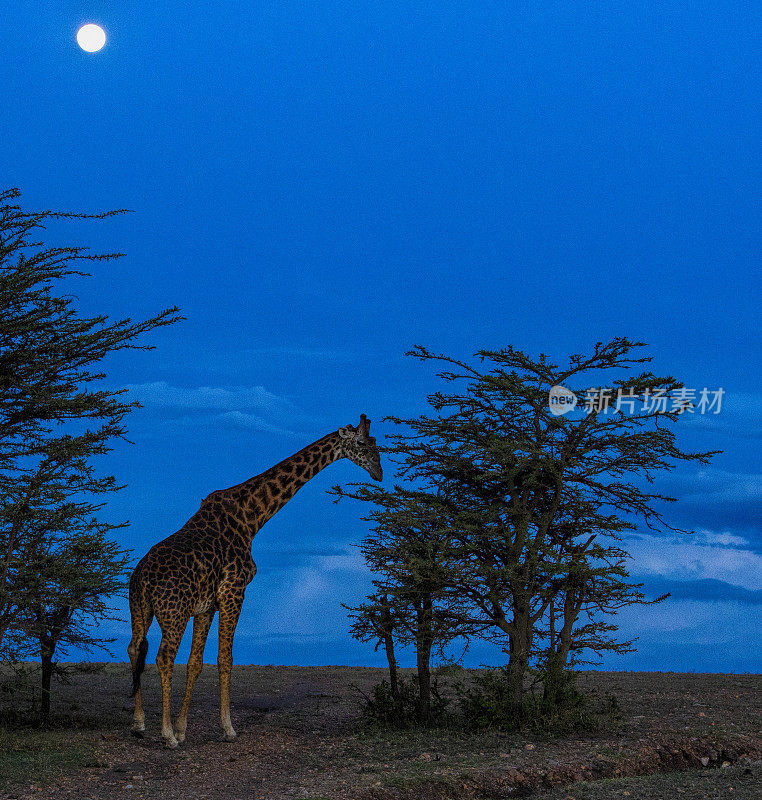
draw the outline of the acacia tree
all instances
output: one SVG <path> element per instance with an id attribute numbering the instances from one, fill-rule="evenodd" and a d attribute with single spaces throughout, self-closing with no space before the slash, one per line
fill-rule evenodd
<path id="1" fill-rule="evenodd" d="M 395 652 L 395 632 L 399 627 L 399 623 L 395 618 L 395 614 L 388 596 L 375 593 L 367 596 L 367 602 L 354 607 L 341 604 L 349 611 L 349 615 L 352 620 L 351 633 L 353 637 L 364 643 L 374 642 L 376 651 L 383 645 L 387 659 L 390 679 L 390 689 L 393 701 L 399 703 L 400 697 L 398 674 L 398 664 Z"/>
<path id="2" fill-rule="evenodd" d="M 393 644 L 414 645 L 418 680 L 417 714 L 419 723 L 430 724 L 432 716 L 431 658 L 433 651 L 443 655 L 448 644 L 456 639 L 470 637 L 480 627 L 462 612 L 460 598 L 452 589 L 454 582 L 452 571 L 456 565 L 448 531 L 428 506 L 426 497 L 420 498 L 416 492 L 395 485 L 393 492 L 371 484 L 360 483 L 344 488 L 336 486 L 332 491 L 337 497 L 347 496 L 373 503 L 373 508 L 364 519 L 375 524 L 360 547 L 367 563 L 377 577 L 374 581 L 375 591 L 363 605 L 349 609 L 354 620 L 353 635 L 363 641 L 374 639 L 385 646 L 389 663 L 393 699 L 399 700 Z"/>
<path id="3" fill-rule="evenodd" d="M 49 717 L 54 657 L 62 658 L 73 645 L 90 653 L 95 648 L 105 649 L 115 639 L 93 633 L 92 628 L 114 618 L 108 603 L 110 597 L 125 587 L 124 574 L 129 561 L 129 553 L 107 538 L 106 534 L 113 527 L 80 516 L 82 510 L 71 508 L 71 526 L 63 529 L 60 536 L 47 535 L 39 544 L 45 549 L 43 553 L 38 552 L 33 564 L 38 571 L 30 575 L 24 629 L 30 645 L 37 644 L 39 648 L 42 688 L 40 711 L 43 719 Z"/>
<path id="4" fill-rule="evenodd" d="M 633 605 L 651 605 L 664 601 L 668 594 L 648 601 L 642 590 L 642 585 L 631 580 L 628 569 L 629 555 L 609 533 L 622 531 L 622 523 L 614 518 L 604 520 L 601 527 L 595 529 L 586 515 L 595 517 L 583 503 L 561 516 L 562 521 L 553 525 L 548 539 L 551 547 L 546 570 L 548 575 L 545 592 L 550 599 L 543 617 L 535 627 L 537 657 L 543 682 L 543 696 L 547 707 L 563 705 L 571 685 L 569 668 L 583 664 L 596 664 L 604 652 L 626 653 L 634 651 L 634 640 L 624 641 L 617 637 L 618 627 L 611 618 L 622 608 Z"/>
<path id="5" fill-rule="evenodd" d="M 625 577 L 604 549 L 584 550 L 589 529 L 615 543 L 639 521 L 652 530 L 675 529 L 663 518 L 661 504 L 675 499 L 650 489 L 655 475 L 686 461 L 707 464 L 713 452 L 685 452 L 677 445 L 673 427 L 686 407 L 682 384 L 672 376 L 658 376 L 642 369 L 651 358 L 642 354 L 643 343 L 617 338 L 608 343 L 597 343 L 589 356 L 573 355 L 561 368 L 542 355 L 536 360 L 513 348 L 478 351 L 476 366 L 417 346 L 409 355 L 444 367 L 437 375 L 453 390 L 436 392 L 427 397 L 432 412 L 412 419 L 388 418 L 403 429 L 391 437 L 387 451 L 399 467 L 399 475 L 416 488 L 419 504 L 437 515 L 457 547 L 457 568 L 449 571 L 454 583 L 448 588 L 470 604 L 474 624 L 489 625 L 498 641 L 506 641 L 509 658 L 507 668 L 510 691 L 519 704 L 538 629 L 561 593 L 568 600 L 572 630 L 583 608 L 593 606 L 604 585 L 600 579 L 576 581 L 582 563 L 588 572 L 608 575 L 607 602 L 598 602 L 598 611 L 612 611 L 617 603 L 639 602 L 634 587 L 624 590 Z M 580 382 L 608 379 L 608 386 L 595 396 L 613 395 L 628 402 L 616 408 L 591 403 L 587 413 L 556 417 L 548 407 L 549 389 L 560 384 L 581 398 L 590 390 Z M 562 525 L 573 508 L 578 513 L 577 526 Z M 654 397 L 671 398 L 672 405 L 648 403 Z M 588 552 L 582 560 L 568 557 L 575 552 Z M 593 642 L 579 634 L 577 644 Z"/>
<path id="6" fill-rule="evenodd" d="M 20 193 L 15 188 L 0 193 L 0 500 L 0 659 L 11 662 L 29 655 L 30 642 L 42 658 L 51 661 L 57 642 L 98 645 L 102 640 L 87 633 L 87 626 L 104 615 L 106 608 L 101 599 L 115 590 L 125 565 L 124 554 L 107 539 L 107 533 L 117 527 L 96 519 L 103 504 L 96 499 L 121 488 L 113 476 L 96 473 L 93 457 L 109 452 L 112 439 L 125 437 L 124 417 L 138 404 L 123 397 L 125 390 L 104 388 L 100 362 L 109 354 L 122 349 L 152 349 L 135 341 L 142 334 L 181 319 L 174 307 L 140 323 L 125 319 L 110 323 L 105 315 L 86 317 L 77 313 L 75 298 L 59 290 L 71 277 L 87 275 L 81 268 L 84 263 L 103 263 L 122 255 L 118 253 L 93 254 L 84 246 L 48 247 L 40 240 L 47 225 L 58 220 L 104 219 L 124 211 L 89 214 L 25 211 L 15 202 Z M 73 557 L 79 571 L 70 568 Z"/>

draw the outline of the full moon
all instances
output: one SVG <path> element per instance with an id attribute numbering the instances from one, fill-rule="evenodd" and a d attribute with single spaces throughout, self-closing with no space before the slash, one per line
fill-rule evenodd
<path id="1" fill-rule="evenodd" d="M 76 37 L 77 41 L 80 47 L 87 52 L 96 52 L 102 49 L 106 41 L 106 35 L 104 29 L 95 24 L 86 24 L 79 28 Z"/>

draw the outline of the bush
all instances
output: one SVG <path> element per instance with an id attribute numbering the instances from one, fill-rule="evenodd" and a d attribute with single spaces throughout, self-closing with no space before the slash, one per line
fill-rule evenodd
<path id="1" fill-rule="evenodd" d="M 465 671 L 464 667 L 458 662 L 453 661 L 451 662 L 445 662 L 439 665 L 436 669 L 436 675 L 443 677 L 462 676 Z"/>
<path id="2" fill-rule="evenodd" d="M 362 709 L 363 718 L 368 724 L 405 729 L 422 725 L 419 716 L 419 706 L 420 696 L 418 676 L 414 674 L 407 677 L 400 675 L 398 682 L 398 698 L 393 697 L 389 682 L 384 680 L 372 688 L 370 696 L 365 695 L 365 703 Z M 435 726 L 448 724 L 449 720 L 448 708 L 449 700 L 441 695 L 436 677 L 431 686 L 431 716 L 427 726 Z"/>
<path id="3" fill-rule="evenodd" d="M 586 697 L 576 688 L 576 675 L 569 671 L 553 676 L 540 672 L 539 676 L 546 686 L 542 695 L 526 694 L 521 700 L 517 700 L 510 691 L 506 667 L 489 670 L 475 676 L 471 685 L 456 684 L 455 689 L 464 723 L 468 729 L 481 729 L 491 727 L 503 731 L 529 730 L 537 734 L 560 735 L 579 730 L 589 730 L 596 726 Z"/>
<path id="4" fill-rule="evenodd" d="M 474 673 L 469 681 L 457 681 L 450 686 L 458 707 L 456 712 L 450 697 L 443 696 L 437 678 L 431 684 L 431 716 L 428 723 L 422 723 L 419 714 L 419 685 L 417 675 L 400 675 L 398 683 L 398 697 L 393 697 L 390 684 L 385 680 L 373 687 L 369 695 L 364 693 L 363 718 L 366 724 L 401 729 L 420 727 L 456 727 L 471 730 L 495 729 L 505 732 L 525 731 L 542 736 L 560 736 L 576 731 L 596 729 L 598 723 L 587 697 L 576 687 L 576 674 L 570 670 L 556 671 L 537 670 L 537 677 L 544 688 L 541 694 L 526 693 L 518 703 L 509 688 L 507 669 L 502 667 Z M 600 712 L 612 720 L 617 710 L 610 704 Z M 465 669 L 454 670 L 448 665 L 444 675 L 465 674 Z"/>
<path id="5" fill-rule="evenodd" d="M 501 730 L 516 730 L 519 726 L 520 710 L 509 688 L 505 668 L 497 668 L 475 675 L 471 684 L 467 685 L 458 681 L 454 687 L 466 727 L 476 729 L 495 727 Z"/>

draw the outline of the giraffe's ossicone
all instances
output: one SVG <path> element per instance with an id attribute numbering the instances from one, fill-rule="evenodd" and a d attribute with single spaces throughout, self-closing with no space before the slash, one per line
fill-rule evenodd
<path id="1" fill-rule="evenodd" d="M 188 709 L 194 684 L 202 667 L 205 642 L 215 613 L 219 612 L 219 637 L 218 666 L 220 685 L 221 721 L 225 740 L 237 737 L 230 720 L 229 695 L 233 637 L 243 603 L 245 589 L 256 573 L 251 548 L 253 538 L 266 521 L 288 502 L 301 487 L 327 465 L 346 457 L 365 469 L 374 480 L 382 480 L 379 450 L 369 432 L 370 421 L 363 414 L 357 427 L 349 425 L 326 435 L 262 473 L 238 485 L 211 493 L 181 529 L 153 546 L 137 565 L 131 577 L 129 588 L 132 636 L 128 651 L 132 665 L 135 702 L 133 732 L 140 737 L 145 730 L 145 716 L 141 699 L 140 682 L 148 647 L 147 632 L 155 616 L 162 634 L 156 661 L 161 680 L 163 708 L 162 735 L 168 747 L 175 747 L 185 739 Z M 175 656 L 190 617 L 194 618 L 191 651 L 188 663 L 185 696 L 173 731 L 170 712 L 171 678 Z"/>

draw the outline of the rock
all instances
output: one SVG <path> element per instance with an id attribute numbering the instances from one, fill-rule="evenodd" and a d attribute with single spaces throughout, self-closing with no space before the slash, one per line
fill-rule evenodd
<path id="1" fill-rule="evenodd" d="M 706 767 L 709 765 L 710 761 L 709 757 L 705 756 L 700 759 L 702 766 Z"/>
<path id="2" fill-rule="evenodd" d="M 526 788 L 531 784 L 528 778 L 524 773 L 512 767 L 506 774 L 506 778 L 509 786 L 519 788 Z"/>

